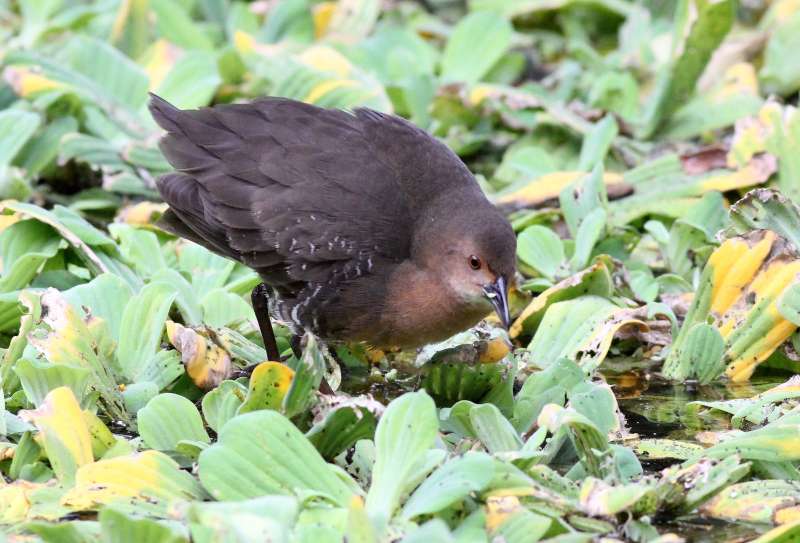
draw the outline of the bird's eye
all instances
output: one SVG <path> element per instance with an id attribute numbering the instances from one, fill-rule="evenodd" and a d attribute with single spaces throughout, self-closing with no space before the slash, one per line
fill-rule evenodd
<path id="1" fill-rule="evenodd" d="M 480 258 L 472 254 L 469 258 L 469 263 L 470 267 L 474 270 L 478 270 L 482 267 L 482 262 Z"/>

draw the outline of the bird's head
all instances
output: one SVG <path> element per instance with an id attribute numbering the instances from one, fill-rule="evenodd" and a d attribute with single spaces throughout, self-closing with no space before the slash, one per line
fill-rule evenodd
<path id="1" fill-rule="evenodd" d="M 508 327 L 510 323 L 508 299 L 508 289 L 514 281 L 516 262 L 516 237 L 509 223 L 499 211 L 492 207 L 488 209 L 475 210 L 462 216 L 452 216 L 433 221 L 428 231 L 426 247 L 424 253 L 427 267 L 436 271 L 462 303 L 476 307 L 484 307 L 487 312 L 494 309 L 504 326 Z"/>

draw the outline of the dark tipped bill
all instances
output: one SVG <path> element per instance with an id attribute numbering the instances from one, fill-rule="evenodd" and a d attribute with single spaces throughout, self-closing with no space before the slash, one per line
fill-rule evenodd
<path id="1" fill-rule="evenodd" d="M 504 277 L 498 276 L 497 280 L 493 283 L 485 286 L 484 289 L 485 294 L 491 302 L 504 327 L 508 328 L 511 322 L 508 303 L 508 294 L 506 281 Z"/>

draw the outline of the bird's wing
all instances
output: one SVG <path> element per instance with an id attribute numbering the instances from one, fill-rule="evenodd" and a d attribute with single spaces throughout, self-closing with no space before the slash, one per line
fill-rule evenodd
<path id="1" fill-rule="evenodd" d="M 413 224 L 420 205 L 455 183 L 467 182 L 478 188 L 465 166 L 449 149 L 423 131 L 397 117 L 363 109 L 351 113 L 324 109 L 287 99 L 269 98 L 246 104 L 234 104 L 182 111 L 154 95 L 149 105 L 155 121 L 168 132 L 161 142 L 161 149 L 176 171 L 159 179 L 158 188 L 172 210 L 167 222 L 176 232 L 253 267 L 275 285 L 330 282 L 332 272 L 344 279 L 370 271 L 380 261 L 401 261 L 409 256 Z"/>

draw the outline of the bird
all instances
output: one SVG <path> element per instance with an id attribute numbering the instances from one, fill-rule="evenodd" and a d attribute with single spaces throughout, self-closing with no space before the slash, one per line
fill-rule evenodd
<path id="1" fill-rule="evenodd" d="M 158 146 L 174 170 L 157 178 L 157 189 L 168 206 L 159 223 L 166 230 L 252 268 L 263 281 L 251 294 L 269 357 L 275 360 L 277 351 L 269 316 L 288 324 L 295 336 L 309 333 L 326 342 L 360 343 L 381 350 L 410 349 L 444 340 L 478 323 L 494 310 L 505 327 L 510 323 L 508 293 L 516 271 L 516 236 L 503 213 L 488 200 L 470 170 L 447 145 L 404 118 L 366 108 L 344 109 L 324 108 L 286 98 L 264 97 L 253 101 L 182 110 L 152 93 L 148 107 L 155 122 L 165 131 Z"/>

